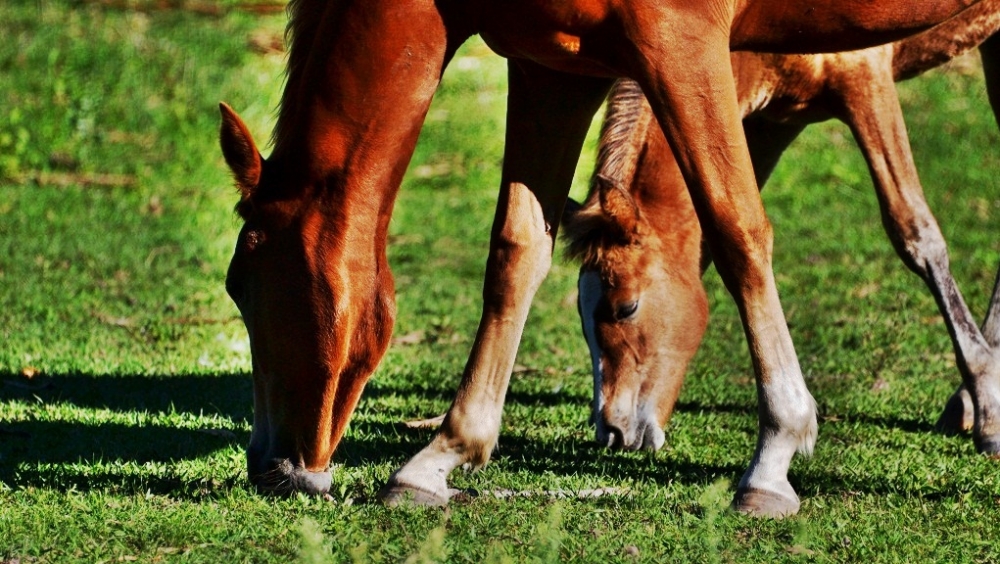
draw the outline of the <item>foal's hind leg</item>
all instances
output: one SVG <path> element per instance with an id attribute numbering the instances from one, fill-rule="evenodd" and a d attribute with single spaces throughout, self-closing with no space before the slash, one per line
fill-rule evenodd
<path id="1" fill-rule="evenodd" d="M 497 441 L 504 400 L 521 335 L 534 294 L 549 269 L 557 228 L 582 145 L 591 121 L 611 85 L 611 80 L 565 75 L 525 61 L 511 60 L 506 140 L 502 182 L 491 239 L 483 296 L 483 313 L 474 345 L 455 399 L 433 441 L 390 477 L 380 496 L 388 505 L 408 499 L 423 504 L 446 504 L 450 494 L 446 479 L 453 469 L 461 465 L 477 468 L 486 464 Z"/>
<path id="2" fill-rule="evenodd" d="M 993 453 L 1000 451 L 1000 355 L 980 331 L 965 303 L 950 272 L 946 245 L 934 217 L 926 203 L 911 154 L 902 114 L 887 60 L 869 59 L 860 64 L 848 65 L 853 70 L 831 84 L 843 103 L 844 120 L 852 129 L 866 157 L 875 185 L 882 213 L 883 224 L 896 251 L 906 265 L 923 279 L 934 296 L 952 338 L 958 367 L 974 407 L 974 439 L 979 451 Z M 892 56 L 882 50 L 880 57 Z"/>

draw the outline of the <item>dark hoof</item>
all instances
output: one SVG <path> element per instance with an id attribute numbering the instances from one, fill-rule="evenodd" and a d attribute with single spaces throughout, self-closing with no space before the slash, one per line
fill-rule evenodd
<path id="1" fill-rule="evenodd" d="M 996 459 L 1000 459 L 1000 437 L 995 436 L 983 441 L 976 441 L 977 451 L 990 457 Z"/>
<path id="2" fill-rule="evenodd" d="M 971 396 L 964 387 L 960 387 L 949 399 L 938 420 L 935 425 L 935 429 L 941 433 L 949 435 L 963 434 L 972 431 L 974 424 L 974 413 Z"/>
<path id="3" fill-rule="evenodd" d="M 310 472 L 303 470 L 292 475 L 292 483 L 295 490 L 311 495 L 322 496 L 329 492 L 332 482 L 332 476 L 330 472 Z"/>
<path id="4" fill-rule="evenodd" d="M 287 459 L 272 459 L 268 470 L 258 474 L 251 474 L 251 481 L 261 493 L 277 495 L 290 495 L 300 492 L 310 495 L 323 496 L 328 493 L 332 482 L 332 476 L 330 471 L 310 471 L 295 465 Z"/>
<path id="5" fill-rule="evenodd" d="M 737 490 L 731 507 L 736 511 L 756 517 L 774 518 L 778 519 L 796 514 L 799 510 L 800 504 L 798 499 L 774 492 L 754 488 Z"/>
<path id="6" fill-rule="evenodd" d="M 418 487 L 389 482 L 378 494 L 378 499 L 385 505 L 389 507 L 396 507 L 402 505 L 410 505 L 436 507 L 447 506 L 450 499 L 458 490 L 447 490 L 447 495 Z"/>

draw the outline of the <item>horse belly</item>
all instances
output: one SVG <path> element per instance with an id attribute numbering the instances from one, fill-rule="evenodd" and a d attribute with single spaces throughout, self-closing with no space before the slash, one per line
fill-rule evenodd
<path id="1" fill-rule="evenodd" d="M 599 29 L 607 20 L 610 12 L 606 0 L 573 0 L 566 2 L 548 2 L 540 0 L 513 0 L 515 1 L 488 2 L 479 19 L 481 23 L 479 34 L 491 49 L 500 55 L 509 58 L 529 59 L 551 68 L 569 73 L 602 76 L 620 76 L 619 72 L 609 62 L 610 57 L 596 46 L 601 44 Z"/>

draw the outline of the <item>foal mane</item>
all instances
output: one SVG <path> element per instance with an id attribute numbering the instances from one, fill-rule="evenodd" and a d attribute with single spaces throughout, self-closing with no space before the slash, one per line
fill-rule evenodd
<path id="1" fill-rule="evenodd" d="M 613 189 L 627 192 L 631 187 L 652 115 L 646 108 L 647 102 L 639 85 L 631 79 L 621 79 L 612 88 L 600 134 L 595 172 L 591 182 L 587 198 L 579 209 L 566 213 L 563 220 L 564 238 L 568 243 L 566 255 L 579 261 L 586 267 L 594 267 L 601 262 L 606 248 L 614 244 L 628 243 L 631 235 L 601 206 L 601 186 L 614 185 Z"/>

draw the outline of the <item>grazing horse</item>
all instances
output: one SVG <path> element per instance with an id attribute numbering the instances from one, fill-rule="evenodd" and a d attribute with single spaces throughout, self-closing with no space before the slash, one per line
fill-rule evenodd
<path id="1" fill-rule="evenodd" d="M 711 258 L 702 253 L 701 229 L 677 163 L 637 83 L 624 79 L 613 88 L 601 134 L 594 183 L 584 206 L 567 211 L 564 222 L 569 254 L 582 261 L 578 305 L 593 364 L 596 437 L 599 444 L 626 449 L 659 449 L 664 442 L 663 427 L 670 418 L 690 359 L 699 345 L 707 320 L 706 295 L 700 279 Z M 1000 121 L 1000 34 L 1000 0 L 986 0 L 945 23 L 895 43 L 853 52 L 813 55 L 731 54 L 747 140 L 758 183 L 763 186 L 784 150 L 808 124 L 837 117 L 851 128 L 869 165 L 888 235 L 902 261 L 925 281 L 936 300 L 951 336 L 963 384 L 946 406 L 938 426 L 949 431 L 972 431 L 979 451 L 1000 454 L 1000 444 L 988 424 L 1000 385 L 1000 279 L 995 287 L 986 321 L 980 331 L 951 276 L 945 242 L 925 201 L 909 147 L 894 81 L 913 77 L 980 45 L 993 110 Z"/>
<path id="2" fill-rule="evenodd" d="M 911 35 L 950 18 L 979 0 L 565 0 L 291 0 L 289 69 L 270 155 L 265 161 L 238 115 L 223 105 L 220 143 L 242 197 L 236 209 L 244 221 L 227 275 L 227 289 L 241 312 L 250 338 L 254 384 L 254 421 L 248 453 L 249 477 L 264 490 L 323 493 L 330 485 L 329 462 L 367 380 L 387 350 L 394 317 L 394 285 L 385 254 L 387 229 L 398 188 L 443 69 L 463 42 L 477 32 L 493 50 L 509 59 L 509 92 L 504 163 L 487 267 L 481 323 L 455 400 L 434 440 L 391 477 L 381 496 L 390 505 L 405 499 L 443 505 L 450 497 L 447 475 L 456 467 L 485 465 L 496 442 L 505 393 L 531 300 L 549 267 L 559 220 L 588 125 L 617 77 L 631 77 L 640 83 L 671 143 L 698 210 L 716 263 L 741 312 L 760 392 L 760 432 L 755 454 L 735 496 L 749 512 L 768 514 L 794 512 L 799 502 L 786 474 L 795 450 L 811 451 L 816 433 L 815 404 L 803 380 L 778 297 L 771 266 L 771 229 L 762 207 L 742 129 L 729 50 L 812 52 L 861 48 Z M 1000 416 L 989 427 L 993 437 L 1000 433 Z"/>

